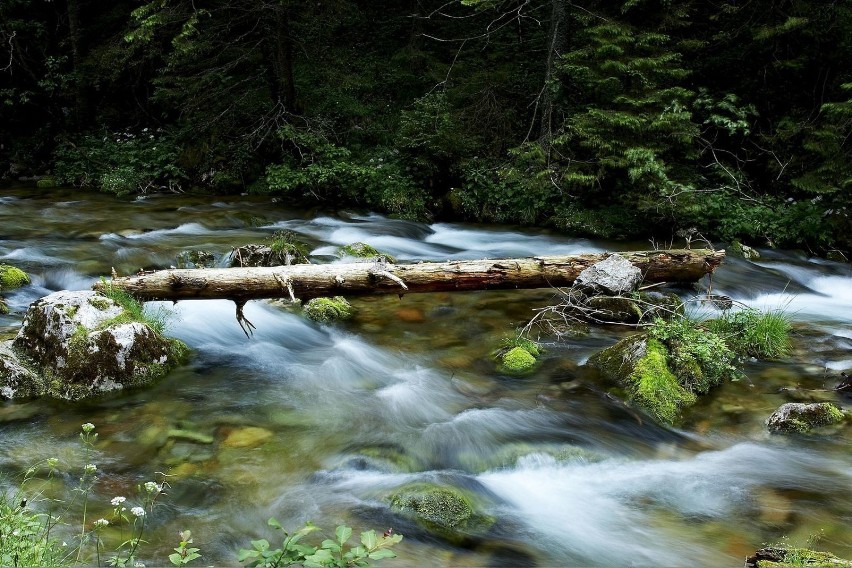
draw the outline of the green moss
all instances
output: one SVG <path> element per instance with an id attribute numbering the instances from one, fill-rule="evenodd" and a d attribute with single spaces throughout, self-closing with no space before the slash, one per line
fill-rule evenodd
<path id="1" fill-rule="evenodd" d="M 852 562 L 839 558 L 831 553 L 802 548 L 769 547 L 758 551 L 758 559 L 754 565 L 759 568 L 852 568 Z"/>
<path id="2" fill-rule="evenodd" d="M 501 358 L 501 370 L 511 374 L 522 374 L 527 372 L 534 368 L 537 362 L 535 357 L 525 349 L 521 347 L 514 347 L 505 353 Z"/>
<path id="3" fill-rule="evenodd" d="M 332 298 L 315 298 L 311 300 L 304 305 L 303 310 L 305 314 L 309 319 L 323 323 L 329 323 L 333 321 L 350 319 L 354 314 L 354 309 L 346 299 L 340 296 Z"/>
<path id="4" fill-rule="evenodd" d="M 0 315 L 5 315 L 10 313 L 10 311 L 6 302 L 1 296 L 0 299 Z"/>
<path id="5" fill-rule="evenodd" d="M 297 234 L 291 231 L 276 231 L 273 235 L 269 245 L 271 250 L 280 257 L 291 256 L 291 263 L 308 263 L 307 259 L 310 249 L 307 244 L 300 241 Z"/>
<path id="6" fill-rule="evenodd" d="M 382 257 L 392 264 L 397 262 L 396 258 L 388 254 L 379 251 L 370 245 L 362 242 L 356 242 L 351 244 L 340 247 L 338 254 L 342 257 L 369 258 L 373 258 Z"/>
<path id="7" fill-rule="evenodd" d="M 101 310 L 105 310 L 109 308 L 111 304 L 108 299 L 104 297 L 95 296 L 88 299 L 88 303 L 97 309 Z M 73 315 L 69 311 L 69 316 L 73 317 Z"/>
<path id="8" fill-rule="evenodd" d="M 57 185 L 56 179 L 52 176 L 46 176 L 36 181 L 36 186 L 41 189 L 48 189 L 56 187 Z"/>
<path id="9" fill-rule="evenodd" d="M 678 420 L 682 408 L 694 404 L 696 396 L 681 385 L 677 377 L 672 373 L 667 364 L 668 354 L 664 345 L 657 340 L 651 339 L 647 342 L 645 355 L 638 360 L 633 371 L 628 378 L 628 386 L 631 398 L 645 408 L 657 419 L 670 424 Z"/>
<path id="10" fill-rule="evenodd" d="M 413 519 L 432 533 L 452 541 L 455 541 L 464 534 L 483 534 L 494 524 L 495 518 L 476 512 L 476 499 L 472 494 L 454 487 L 441 486 L 425 483 L 413 483 L 403 487 L 390 497 L 391 509 Z"/>
<path id="11" fill-rule="evenodd" d="M 728 380 L 738 377 L 740 373 L 734 365 L 736 355 L 719 335 L 686 318 L 677 318 L 668 322 L 658 318 L 649 330 L 650 337 L 664 343 L 668 350 L 668 366 L 677 377 L 681 385 L 691 392 L 699 394 L 708 392 L 710 388 Z"/>
<path id="12" fill-rule="evenodd" d="M 30 283 L 30 280 L 26 273 L 19 269 L 13 266 L 5 264 L 0 264 L 0 289 L 8 290 L 17 288 Z"/>

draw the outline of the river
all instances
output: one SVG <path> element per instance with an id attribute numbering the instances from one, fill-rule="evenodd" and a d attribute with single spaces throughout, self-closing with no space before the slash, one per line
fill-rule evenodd
<path id="1" fill-rule="evenodd" d="M 315 324 L 284 304 L 250 301 L 244 314 L 257 328 L 252 338 L 243 335 L 228 301 L 191 301 L 147 306 L 171 312 L 168 332 L 192 347 L 192 359 L 152 388 L 74 405 L 48 400 L 0 403 L 0 466 L 9 480 L 39 460 L 58 456 L 68 473 L 45 489 L 62 496 L 74 482 L 80 459 L 76 437 L 83 422 L 94 422 L 100 435 L 95 458 L 101 472 L 89 514 L 107 514 L 112 496 L 127 495 L 157 472 L 168 472 L 170 489 L 152 516 L 149 542 L 140 555 L 150 565 L 162 565 L 182 529 L 191 529 L 205 565 L 236 565 L 236 551 L 252 538 L 271 537 L 265 522 L 272 515 L 291 528 L 310 520 L 332 533 L 334 525 L 347 522 L 357 530 L 393 528 L 406 536 L 387 566 L 737 566 L 760 545 L 786 539 L 852 557 L 852 457 L 849 428 L 825 438 L 797 439 L 767 435 L 763 422 L 776 407 L 793 399 L 780 388 L 831 389 L 852 366 L 852 267 L 788 251 L 762 249 L 759 261 L 729 258 L 713 278 L 713 290 L 754 307 L 785 310 L 795 319 L 794 353 L 783 360 L 745 362 L 748 379 L 718 387 L 689 411 L 680 429 L 664 428 L 642 419 L 606 394 L 606 386 L 584 363 L 591 354 L 631 332 L 623 328 L 594 328 L 588 336 L 557 342 L 547 337 L 543 365 L 530 377 L 513 378 L 497 373 L 490 352 L 554 297 L 553 290 L 427 294 L 353 299 L 357 317 L 333 326 Z M 32 274 L 33 285 L 6 294 L 12 314 L 0 317 L 0 335 L 14 333 L 31 301 L 58 289 L 88 289 L 100 276 L 174 265 L 180 252 L 202 248 L 222 259 L 237 245 L 268 240 L 274 230 L 291 229 L 311 245 L 313 262 L 334 262 L 336 247 L 362 240 L 404 262 L 648 249 L 650 243 L 589 241 L 543 231 L 449 223 L 422 224 L 356 211 L 298 211 L 264 197 L 157 196 L 133 200 L 73 190 L 39 191 L 13 188 L 0 194 L 0 262 L 12 263 Z M 394 488 L 415 480 L 435 480 L 474 490 L 497 521 L 486 536 L 459 546 L 438 540 L 390 512 L 386 499 Z M 212 437 L 210 445 L 163 438 L 175 427 Z M 234 431 L 258 437 L 243 444 L 227 443 Z M 820 398 L 850 404 L 831 392 Z"/>

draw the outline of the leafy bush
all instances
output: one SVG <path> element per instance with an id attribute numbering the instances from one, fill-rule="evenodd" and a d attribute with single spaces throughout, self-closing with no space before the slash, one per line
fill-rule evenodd
<path id="1" fill-rule="evenodd" d="M 27 500 L 23 498 L 23 494 L 19 492 L 10 498 L 4 494 L 0 494 L 0 566 L 29 566 L 58 567 L 67 565 L 64 551 L 59 540 L 51 536 L 50 532 L 55 520 L 49 514 L 35 512 L 27 507 Z"/>
<path id="2" fill-rule="evenodd" d="M 696 394 L 706 393 L 713 386 L 738 377 L 739 372 L 734 365 L 737 356 L 728 346 L 722 337 L 686 318 L 681 317 L 670 320 L 656 319 L 649 329 L 650 336 L 662 342 L 668 349 L 668 365 L 683 387 Z"/>
<path id="3" fill-rule="evenodd" d="M 337 146 L 320 134 L 289 125 L 279 130 L 279 136 L 292 150 L 289 157 L 282 163 L 269 166 L 266 171 L 264 191 L 275 192 L 310 201 L 332 200 L 336 205 L 345 202 L 362 204 L 407 218 L 424 219 L 427 213 L 424 193 L 418 189 L 399 163 L 396 152 L 378 152 L 368 159 L 355 158 L 349 149 Z"/>
<path id="4" fill-rule="evenodd" d="M 105 132 L 100 135 L 87 135 L 75 143 L 67 141 L 59 145 L 55 151 L 55 170 L 57 183 L 99 188 L 104 191 L 121 195 L 166 189 L 179 190 L 186 179 L 186 174 L 178 165 L 178 149 L 173 137 L 144 129 L 139 132 Z"/>
<path id="5" fill-rule="evenodd" d="M 337 526 L 335 533 L 335 540 L 325 539 L 318 547 L 300 543 L 302 538 L 320 529 L 310 523 L 290 535 L 275 518 L 269 518 L 268 525 L 284 533 L 284 539 L 281 547 L 273 549 L 266 539 L 251 541 L 251 549 L 240 549 L 238 558 L 239 562 L 247 562 L 246 566 L 266 568 L 295 565 L 314 567 L 326 567 L 345 568 L 351 566 L 369 566 L 368 560 L 378 560 L 397 556 L 390 548 L 401 541 L 403 537 L 388 531 L 379 537 L 373 529 L 360 534 L 360 545 L 353 547 L 349 545 L 353 529 L 344 525 Z"/>
<path id="6" fill-rule="evenodd" d="M 733 313 L 727 312 L 720 318 L 708 321 L 706 325 L 709 330 L 723 337 L 728 345 L 739 354 L 761 358 L 769 358 L 787 355 L 791 348 L 789 335 L 791 326 L 789 317 L 781 310 L 763 312 L 753 309 L 745 309 Z"/>

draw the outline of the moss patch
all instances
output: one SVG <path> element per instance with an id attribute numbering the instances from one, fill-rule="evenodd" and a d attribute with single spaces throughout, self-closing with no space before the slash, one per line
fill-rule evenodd
<path id="1" fill-rule="evenodd" d="M 670 424 L 678 421 L 682 408 L 692 405 L 696 400 L 696 396 L 681 385 L 677 377 L 669 369 L 667 361 L 668 357 L 667 350 L 659 341 L 652 339 L 647 342 L 645 357 L 638 359 L 633 372 L 627 378 L 631 398 L 643 406 L 657 419 Z"/>
<path id="2" fill-rule="evenodd" d="M 5 264 L 0 264 L 0 289 L 11 290 L 30 283 L 30 280 L 27 274 L 21 270 L 13 266 Z"/>
<path id="3" fill-rule="evenodd" d="M 306 316 L 312 320 L 323 323 L 328 323 L 339 320 L 345 320 L 351 318 L 354 314 L 354 309 L 348 301 L 343 297 L 337 296 L 332 298 L 314 298 L 305 304 L 303 310 Z"/>
<path id="4" fill-rule="evenodd" d="M 495 518 L 476 512 L 476 499 L 472 494 L 454 487 L 443 486 L 425 483 L 414 483 L 402 487 L 390 497 L 391 510 L 411 518 L 430 532 L 452 541 L 456 541 L 465 534 L 483 534 L 494 524 Z"/>
<path id="5" fill-rule="evenodd" d="M 841 559 L 831 553 L 802 548 L 791 548 L 776 546 L 762 548 L 746 560 L 746 567 L 753 568 L 852 568 L 852 561 Z"/>
<path id="6" fill-rule="evenodd" d="M 0 299 L 0 315 L 5 315 L 10 313 L 10 311 L 6 302 L 1 296 Z"/>
<path id="7" fill-rule="evenodd" d="M 805 434 L 816 428 L 839 424 L 845 421 L 845 413 L 833 404 L 828 402 L 810 404 L 796 403 L 788 403 L 783 405 L 768 418 L 766 423 L 768 430 L 772 433 L 790 433 Z"/>
<path id="8" fill-rule="evenodd" d="M 378 257 L 382 257 L 387 261 L 394 264 L 398 261 L 393 256 L 379 251 L 370 245 L 362 242 L 356 242 L 351 244 L 342 246 L 338 251 L 338 255 L 342 257 L 348 257 L 374 259 Z"/>
<path id="9" fill-rule="evenodd" d="M 513 374 L 523 374 L 533 369 L 536 365 L 536 358 L 526 350 L 521 347 L 515 347 L 506 352 L 501 358 L 501 371 Z"/>

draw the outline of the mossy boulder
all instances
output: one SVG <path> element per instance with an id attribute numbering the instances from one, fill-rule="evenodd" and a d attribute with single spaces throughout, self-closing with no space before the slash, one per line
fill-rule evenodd
<path id="1" fill-rule="evenodd" d="M 766 426 L 771 433 L 787 433 L 806 434 L 819 427 L 834 425 L 843 423 L 846 418 L 846 413 L 832 403 L 823 402 L 810 404 L 798 403 L 787 403 L 778 408 L 766 421 Z"/>
<path id="2" fill-rule="evenodd" d="M 477 511 L 478 499 L 474 494 L 455 487 L 426 483 L 411 483 L 400 488 L 390 496 L 391 510 L 413 520 L 429 532 L 452 542 L 457 542 L 468 535 L 481 535 L 488 531 L 495 522 L 495 518 Z"/>
<path id="3" fill-rule="evenodd" d="M 9 290 L 17 288 L 30 283 L 30 280 L 27 274 L 23 271 L 13 266 L 6 264 L 0 264 L 0 290 Z"/>
<path id="4" fill-rule="evenodd" d="M 51 176 L 44 176 L 36 181 L 36 186 L 41 189 L 45 189 L 56 188 L 57 184 L 55 177 Z"/>
<path id="5" fill-rule="evenodd" d="M 500 367 L 501 371 L 511 374 L 524 374 L 535 368 L 537 361 L 535 357 L 528 351 L 521 347 L 514 347 L 502 355 L 500 359 Z"/>
<path id="6" fill-rule="evenodd" d="M 55 292 L 33 303 L 28 310 L 21 328 L 13 343 L 14 352 L 24 359 L 37 362 L 35 370 L 40 378 L 27 393 L 71 400 L 77 400 L 121 389 L 146 385 L 162 377 L 186 355 L 187 347 L 179 341 L 163 337 L 144 322 L 134 320 L 124 308 L 112 300 L 95 292 L 84 291 L 80 292 Z M 0 380 L 9 380 L 1 375 Z"/>
<path id="7" fill-rule="evenodd" d="M 749 246 L 745 245 L 738 240 L 733 240 L 728 249 L 731 254 L 748 260 L 759 259 L 761 255 L 757 250 Z"/>
<path id="8" fill-rule="evenodd" d="M 308 245 L 298 240 L 295 233 L 288 231 L 281 231 L 273 234 L 269 244 L 249 244 L 234 248 L 228 264 L 232 267 L 257 267 L 286 266 L 296 264 L 305 264 L 309 263 L 308 257 L 309 249 Z"/>
<path id="9" fill-rule="evenodd" d="M 348 301 L 343 297 L 337 296 L 332 298 L 316 298 L 312 299 L 305 304 L 303 308 L 304 313 L 310 319 L 322 323 L 329 323 L 334 321 L 350 319 L 354 314 L 354 309 Z"/>
<path id="10" fill-rule="evenodd" d="M 338 251 L 338 255 L 343 258 L 347 257 L 356 259 L 376 260 L 383 257 L 387 262 L 393 263 L 397 262 L 396 258 L 391 255 L 379 251 L 370 245 L 362 242 L 357 242 L 340 247 Z"/>
<path id="11" fill-rule="evenodd" d="M 776 546 L 771 546 L 760 549 L 753 555 L 747 558 L 745 564 L 745 568 L 852 568 L 852 561 L 841 559 L 830 553 L 808 549 Z"/>
<path id="12" fill-rule="evenodd" d="M 12 341 L 0 342 L 0 400 L 32 398 L 38 396 L 45 390 L 44 380 L 34 371 L 27 361 L 17 355 L 12 348 Z"/>
<path id="13" fill-rule="evenodd" d="M 187 250 L 179 253 L 176 259 L 176 267 L 182 269 L 205 268 L 212 268 L 215 264 L 216 260 L 214 254 L 208 251 L 200 250 Z"/>
<path id="14" fill-rule="evenodd" d="M 599 369 L 606 378 L 618 383 L 626 390 L 630 401 L 646 410 L 652 416 L 663 423 L 672 424 L 679 420 L 682 409 L 695 403 L 697 399 L 695 394 L 683 386 L 668 364 L 669 353 L 665 345 L 660 341 L 651 337 L 645 332 L 627 338 L 591 357 L 589 363 Z"/>

